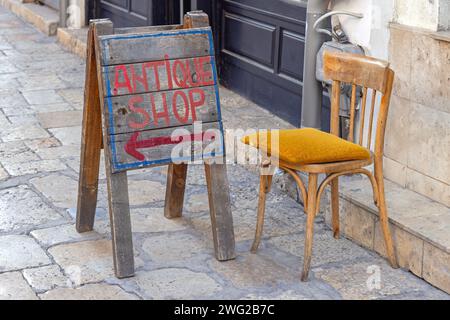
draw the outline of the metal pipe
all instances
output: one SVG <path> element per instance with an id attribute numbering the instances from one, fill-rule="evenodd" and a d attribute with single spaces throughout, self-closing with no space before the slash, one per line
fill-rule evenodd
<path id="1" fill-rule="evenodd" d="M 59 26 L 63 28 L 66 28 L 67 26 L 67 15 L 68 4 L 69 0 L 59 0 Z"/>
<path id="2" fill-rule="evenodd" d="M 184 16 L 184 0 L 180 0 L 180 24 L 183 24 Z"/>
<path id="3" fill-rule="evenodd" d="M 338 40 L 336 36 L 330 31 L 326 29 L 318 28 L 318 27 L 323 21 L 329 17 L 336 15 L 345 15 L 350 16 L 361 19 L 365 16 L 364 15 L 360 13 L 356 13 L 348 11 L 344 11 L 340 10 L 341 11 L 331 11 L 321 16 L 315 23 L 313 27 L 316 32 L 325 34 L 326 35 L 334 38 Z"/>
<path id="4" fill-rule="evenodd" d="M 191 11 L 199 10 L 198 9 L 198 0 L 191 0 Z"/>
<path id="5" fill-rule="evenodd" d="M 307 6 L 306 36 L 305 43 L 306 43 L 305 50 L 303 81 L 302 108 L 300 125 L 303 127 L 321 128 L 322 91 L 323 92 L 322 85 L 316 79 L 316 56 L 323 43 L 327 40 L 327 36 L 316 32 L 313 27 L 317 20 L 326 13 L 331 0 L 309 0 Z"/>

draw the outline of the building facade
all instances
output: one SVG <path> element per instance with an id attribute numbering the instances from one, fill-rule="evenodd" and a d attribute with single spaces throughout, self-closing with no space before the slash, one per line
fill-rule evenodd
<path id="1" fill-rule="evenodd" d="M 450 42 L 449 38 L 450 0 L 333 0 L 330 5 L 331 9 L 364 13 L 363 20 L 340 16 L 340 21 L 351 42 L 363 46 L 368 54 L 391 62 L 396 74 L 395 87 L 390 112 L 386 142 L 385 172 L 388 179 L 450 207 Z M 80 19 L 86 21 L 91 18 L 109 18 L 118 26 L 131 26 L 179 23 L 182 13 L 194 9 L 201 9 L 208 13 L 214 30 L 220 77 L 225 86 L 252 100 L 295 125 L 299 127 L 301 115 L 307 1 L 297 0 L 187 0 L 183 1 L 171 0 L 69 0 L 85 10 Z M 326 106 L 323 110 L 323 124 L 327 121 Z"/>

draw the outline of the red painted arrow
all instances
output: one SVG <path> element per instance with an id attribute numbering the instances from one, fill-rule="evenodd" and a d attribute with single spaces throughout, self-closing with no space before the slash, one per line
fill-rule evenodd
<path id="1" fill-rule="evenodd" d="M 130 155 L 140 161 L 145 161 L 145 156 L 136 149 L 152 148 L 164 145 L 174 145 L 178 144 L 182 142 L 193 141 L 203 141 L 204 139 L 205 133 L 186 135 L 185 136 L 171 137 L 167 136 L 163 137 L 158 137 L 152 138 L 145 140 L 138 141 L 139 135 L 140 137 L 140 132 L 136 132 L 131 136 L 130 140 L 126 143 L 125 147 L 125 151 Z M 209 140 L 214 140 L 215 136 L 211 136 Z"/>

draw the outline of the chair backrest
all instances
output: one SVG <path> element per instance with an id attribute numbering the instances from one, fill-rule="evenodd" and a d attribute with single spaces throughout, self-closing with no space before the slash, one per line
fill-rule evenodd
<path id="1" fill-rule="evenodd" d="M 333 80 L 333 84 L 331 102 L 331 118 L 330 131 L 332 134 L 339 135 L 339 116 L 341 85 L 343 83 L 352 85 L 352 90 L 350 112 L 350 128 L 347 140 L 363 145 L 365 133 L 367 133 L 366 146 L 368 149 L 372 149 L 372 134 L 375 129 L 375 145 L 373 149 L 375 156 L 382 157 L 384 149 L 384 139 L 388 112 L 392 90 L 394 76 L 394 72 L 389 67 L 389 63 L 378 59 L 361 55 L 337 52 L 326 51 L 324 54 L 324 74 L 325 78 Z M 360 113 L 359 134 L 359 141 L 354 141 L 355 137 L 355 123 L 357 86 L 362 87 L 362 100 Z M 374 123 L 376 109 L 377 95 L 379 92 L 382 96 L 381 101 L 378 111 L 378 115 L 375 128 Z M 372 90 L 370 109 L 370 115 L 367 120 L 365 117 L 368 97 Z"/>

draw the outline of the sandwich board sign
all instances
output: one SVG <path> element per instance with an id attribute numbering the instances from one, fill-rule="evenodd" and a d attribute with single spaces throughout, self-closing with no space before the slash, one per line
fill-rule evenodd
<path id="1" fill-rule="evenodd" d="M 204 163 L 207 182 L 216 259 L 221 261 L 235 258 L 234 234 L 225 161 L 224 140 L 213 39 L 207 15 L 198 10 L 187 14 L 183 25 L 115 29 L 109 19 L 91 20 L 88 39 L 85 92 L 77 217 L 77 229 L 80 233 L 93 230 L 97 198 L 99 169 L 101 149 L 104 149 L 113 246 L 113 253 L 116 276 L 120 278 L 132 276 L 134 272 L 134 265 L 128 190 L 127 171 L 144 168 L 167 165 L 168 169 L 165 209 L 165 216 L 170 219 L 180 217 L 182 213 L 188 163 L 199 161 Z"/>

